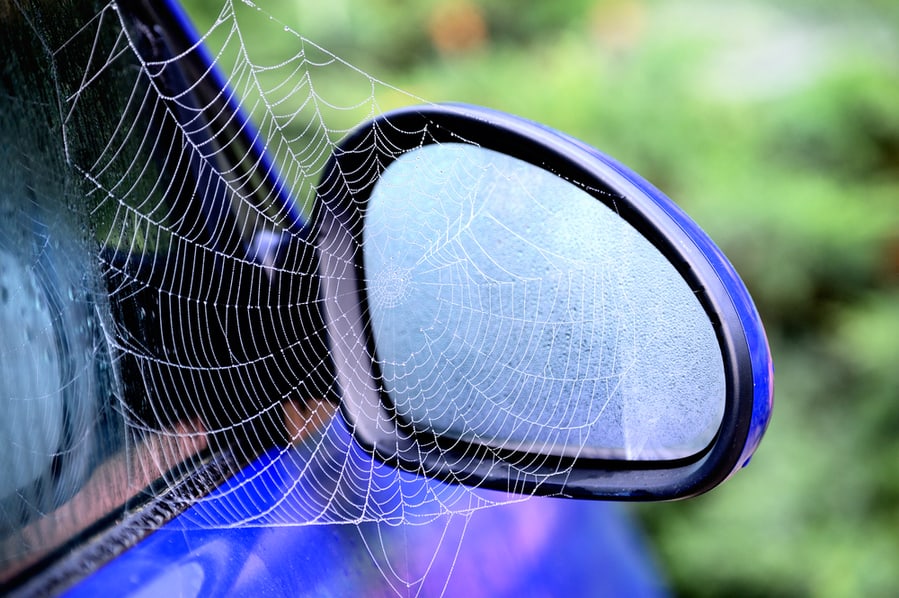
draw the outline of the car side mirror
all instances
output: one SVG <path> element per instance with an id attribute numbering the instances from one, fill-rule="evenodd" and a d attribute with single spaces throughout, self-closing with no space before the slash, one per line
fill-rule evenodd
<path id="1" fill-rule="evenodd" d="M 743 283 L 718 248 L 677 206 L 636 174 L 583 143 L 528 121 L 482 108 L 455 105 L 403 108 L 362 125 L 335 150 L 323 176 L 313 225 L 320 259 L 324 317 L 344 415 L 357 441 L 375 457 L 404 469 L 445 480 L 518 492 L 597 498 L 655 500 L 688 497 L 715 487 L 746 463 L 757 446 L 770 418 L 773 390 L 771 358 L 762 324 Z"/>

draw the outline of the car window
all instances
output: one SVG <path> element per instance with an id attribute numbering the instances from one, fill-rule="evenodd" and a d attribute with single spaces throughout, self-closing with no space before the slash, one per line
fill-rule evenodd
<path id="1" fill-rule="evenodd" d="M 157 127 L 149 105 L 140 103 L 149 86 L 141 77 L 112 12 L 98 3 L 31 3 L 26 7 L 5 1 L 0 7 L 4 62 L 0 105 L 0 259 L 0 397 L 4 415 L 0 424 L 0 583 L 7 582 L 41 561 L 116 521 L 126 510 L 133 510 L 184 475 L 183 464 L 208 452 L 207 438 L 195 412 L 151 408 L 142 389 L 152 366 L 129 355 L 128 346 L 151 347 L 156 340 L 151 319 L 159 317 L 157 291 L 147 277 L 138 283 L 139 273 L 153 267 L 147 256 L 163 255 L 172 242 L 165 226 L 148 235 L 148 209 L 138 205 L 166 193 L 148 181 L 160 181 L 166 168 L 144 157 L 153 151 L 135 131 Z"/>
<path id="2" fill-rule="evenodd" d="M 211 60 L 175 3 L 0 3 L 0 45 L 5 53 L 0 101 L 0 287 L 0 399 L 5 417 L 0 425 L 0 584 L 15 584 L 54 559 L 106 532 L 116 533 L 114 552 L 127 548 L 271 446 L 295 443 L 335 413 L 324 332 L 310 305 L 318 295 L 313 247 L 303 235 L 289 234 L 283 222 L 303 215 L 273 211 L 272 201 L 287 194 L 258 137 L 216 71 L 206 71 Z"/>

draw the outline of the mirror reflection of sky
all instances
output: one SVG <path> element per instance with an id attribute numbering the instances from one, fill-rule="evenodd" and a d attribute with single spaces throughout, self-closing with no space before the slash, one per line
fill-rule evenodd
<path id="1" fill-rule="evenodd" d="M 389 166 L 371 196 L 366 215 L 364 239 L 366 280 L 376 345 L 386 386 L 401 417 L 421 428 L 429 427 L 455 438 L 480 441 L 496 447 L 606 458 L 635 459 L 681 458 L 697 453 L 711 441 L 723 417 L 725 386 L 721 354 L 712 325 L 690 288 L 664 256 L 616 213 L 574 185 L 533 165 L 483 148 L 460 144 L 429 145 L 405 154 Z"/>

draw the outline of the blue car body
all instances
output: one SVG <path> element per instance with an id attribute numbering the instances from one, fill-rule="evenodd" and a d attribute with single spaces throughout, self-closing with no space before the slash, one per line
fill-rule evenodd
<path id="1" fill-rule="evenodd" d="M 541 497 L 524 497 L 491 490 L 467 488 L 405 472 L 383 463 L 358 446 L 340 413 L 298 443 L 264 442 L 234 459 L 214 459 L 215 447 L 203 447 L 182 464 L 168 465 L 161 484 L 150 483 L 137 499 L 103 516 L 16 573 L 6 589 L 21 593 L 63 593 L 68 596 L 94 596 L 104 593 L 133 596 L 281 595 L 340 596 L 438 595 L 469 596 L 604 595 L 654 596 L 667 594 L 664 580 L 637 525 L 623 505 Z M 228 126 L 240 132 L 241 141 L 287 221 L 285 228 L 296 238 L 304 240 L 309 228 L 265 149 L 265 142 L 252 126 L 186 16 L 174 0 L 156 3 L 156 9 L 166 15 L 168 29 L 209 65 L 203 81 L 221 93 L 223 109 L 233 116 Z M 207 229 L 196 233 L 214 239 L 228 213 L 225 196 L 211 193 L 189 207 L 201 214 Z M 756 360 L 755 384 L 761 399 L 770 398 L 770 373 L 766 341 L 760 331 L 749 339 L 763 357 Z M 743 466 L 758 442 L 770 413 L 770 401 L 758 400 L 745 451 L 736 455 Z M 261 262 L 280 255 L 282 238 L 255 239 L 244 248 L 246 262 Z M 197 187 L 214 187 L 216 173 L 191 162 L 185 168 Z M 103 254 L 103 259 L 128 275 L 131 267 L 154 270 L 151 258 L 137 265 Z M 185 140 L 198 148 L 207 143 L 211 127 L 191 131 L 185 126 Z M 168 77 L 173 98 L 193 90 L 176 75 Z M 190 122 L 195 106 L 175 101 L 178 122 Z M 757 318 L 747 294 L 738 311 L 748 321 Z M 106 90 L 120 101 L 129 88 Z M 125 13 L 134 1 L 109 5 Z M 208 243 L 223 255 L 232 249 Z M 58 8 L 57 16 L 66 17 L 68 8 Z M 716 267 L 729 268 L 722 256 Z M 101 18 L 112 18 L 107 6 Z M 125 453 L 119 445 L 107 449 Z"/>
<path id="2" fill-rule="evenodd" d="M 303 476 L 297 469 L 307 462 L 299 449 L 269 451 L 224 484 L 212 496 L 178 516 L 67 591 L 65 596 L 96 596 L 114 589 L 116 595 L 131 596 L 532 596 L 590 595 L 595 596 L 664 596 L 668 592 L 641 533 L 621 504 L 533 497 L 524 499 L 489 491 L 479 491 L 488 507 L 468 513 L 444 514 L 435 511 L 435 502 L 406 501 L 405 522 L 396 522 L 396 509 L 402 507 L 399 497 L 451 491 L 439 482 L 397 473 L 388 466 L 376 464 L 360 451 L 352 451 L 353 466 L 389 481 L 376 492 L 381 496 L 357 497 L 356 509 L 369 502 L 388 512 L 381 519 L 352 523 L 305 522 L 298 515 L 309 510 L 309 498 L 320 490 L 299 487 L 283 494 L 272 478 L 288 483 Z M 215 494 L 230 496 L 226 504 L 216 502 Z M 418 514 L 424 523 L 413 522 Z"/>

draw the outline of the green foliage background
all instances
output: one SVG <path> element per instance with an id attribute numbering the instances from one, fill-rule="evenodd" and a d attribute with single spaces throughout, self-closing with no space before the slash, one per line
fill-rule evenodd
<path id="1" fill-rule="evenodd" d="M 600 0 L 521 3 L 514 0 L 330 0 L 256 1 L 258 6 L 284 24 L 380 80 L 431 101 L 462 101 L 490 106 L 541 121 L 585 140 L 632 167 L 682 205 L 727 253 L 753 293 L 768 330 L 777 368 L 774 422 L 750 466 L 722 487 L 693 501 L 637 507 L 674 592 L 681 595 L 899 596 L 899 4 L 890 0 L 850 2 L 803 0 L 797 2 Z M 254 62 L 275 64 L 284 44 L 298 43 L 295 37 L 264 33 L 270 24 L 243 28 Z M 337 67 L 318 72 L 315 89 L 333 99 L 358 96 L 360 80 Z M 184 2 L 203 28 L 219 13 L 220 0 Z M 366 116 L 364 112 L 336 111 L 329 126 L 338 134 Z M 386 90 L 378 98 L 378 109 L 409 102 L 410 97 Z M 235 11 L 253 8 L 235 1 Z"/>

